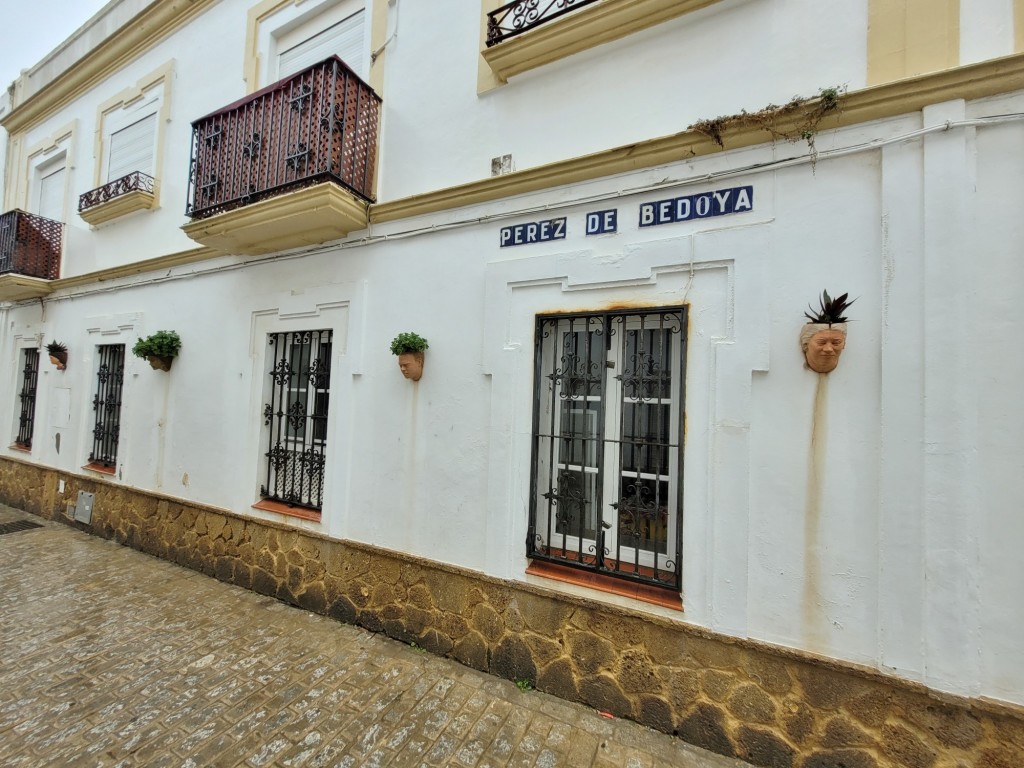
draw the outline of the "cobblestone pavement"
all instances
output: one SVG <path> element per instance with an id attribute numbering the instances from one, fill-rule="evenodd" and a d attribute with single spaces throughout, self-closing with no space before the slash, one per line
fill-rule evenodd
<path id="1" fill-rule="evenodd" d="M 343 766 L 546 766 L 742 768 L 743 763 L 708 753 L 630 722 L 605 718 L 593 710 L 538 693 L 353 626 L 341 624 L 95 537 L 0 505 L 0 523 L 29 519 L 43 527 L 0 535 L 0 765 L 5 766 Z"/>

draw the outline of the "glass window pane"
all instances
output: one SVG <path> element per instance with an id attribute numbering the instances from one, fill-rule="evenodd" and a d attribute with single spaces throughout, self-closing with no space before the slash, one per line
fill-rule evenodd
<path id="1" fill-rule="evenodd" d="M 618 506 L 618 529 L 620 546 L 632 547 L 662 553 L 666 552 L 668 525 L 669 497 L 669 485 L 667 481 L 639 479 L 635 477 L 623 476 L 621 479 Z"/>

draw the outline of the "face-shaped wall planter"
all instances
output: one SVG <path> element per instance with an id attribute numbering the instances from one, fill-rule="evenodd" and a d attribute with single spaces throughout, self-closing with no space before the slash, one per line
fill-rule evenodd
<path id="1" fill-rule="evenodd" d="M 807 323 L 801 330 L 801 346 L 804 353 L 807 366 L 812 370 L 818 373 L 828 373 L 835 369 L 845 345 L 847 331 L 845 323 L 832 325 L 813 323 Z"/>
<path id="2" fill-rule="evenodd" d="M 51 363 L 60 371 L 65 370 L 68 362 L 68 350 L 66 345 L 54 341 L 46 345 L 46 349 Z"/>
<path id="3" fill-rule="evenodd" d="M 823 291 L 817 311 L 812 307 L 810 312 L 804 313 L 809 322 L 802 327 L 800 335 L 800 342 L 807 366 L 814 372 L 828 374 L 837 367 L 840 356 L 845 346 L 847 334 L 845 311 L 855 300 L 847 301 L 848 293 L 835 298 L 830 297 L 827 291 Z"/>
<path id="4" fill-rule="evenodd" d="M 413 381 L 419 381 L 422 376 L 424 361 L 424 352 L 411 352 L 398 355 L 398 360 L 400 369 L 404 377 Z"/>
<path id="5" fill-rule="evenodd" d="M 400 370 L 405 378 L 414 381 L 419 381 L 423 374 L 424 358 L 424 352 L 429 347 L 427 339 L 413 332 L 405 332 L 397 335 L 392 341 L 390 347 L 392 353 L 397 356 Z"/>

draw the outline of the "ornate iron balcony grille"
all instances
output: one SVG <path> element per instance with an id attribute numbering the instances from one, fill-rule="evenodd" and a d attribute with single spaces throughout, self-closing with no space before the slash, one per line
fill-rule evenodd
<path id="1" fill-rule="evenodd" d="M 153 194 L 155 186 L 155 179 L 147 174 L 136 171 L 82 194 L 79 199 L 78 211 L 80 213 L 90 208 L 104 203 L 133 191 L 141 191 Z"/>
<path id="2" fill-rule="evenodd" d="M 264 403 L 263 415 L 267 438 L 265 484 L 260 488 L 263 498 L 320 511 L 322 506 L 326 452 L 327 423 L 330 392 L 330 366 L 333 332 L 329 330 L 269 334 L 268 375 L 269 402 Z"/>
<path id="3" fill-rule="evenodd" d="M 682 455 L 686 321 L 685 307 L 660 309 L 538 317 L 536 329 L 535 388 L 530 518 L 526 545 L 528 557 L 677 591 L 681 589 L 682 519 Z"/>
<path id="4" fill-rule="evenodd" d="M 93 400 L 95 415 L 95 422 L 93 432 L 93 448 L 89 456 L 89 462 L 108 468 L 116 467 L 124 370 L 125 345 L 102 345 L 98 347 L 99 353 L 99 366 L 97 376 L 97 390 Z"/>
<path id="5" fill-rule="evenodd" d="M 15 444 L 24 448 L 31 448 L 34 428 L 34 420 L 39 360 L 39 349 L 25 348 L 23 351 L 22 388 L 19 395 L 21 410 L 19 421 L 19 429 Z"/>
<path id="6" fill-rule="evenodd" d="M 17 210 L 0 215 L 0 274 L 13 273 L 49 280 L 57 279 L 60 274 L 60 260 L 63 224 L 43 217 Z"/>
<path id="7" fill-rule="evenodd" d="M 366 201 L 373 201 L 372 187 L 377 147 L 380 98 L 336 55 L 194 122 L 187 208 L 186 214 L 196 220 L 326 180 L 336 182 Z"/>
<path id="8" fill-rule="evenodd" d="M 488 14 L 488 25 L 486 45 L 490 47 L 599 0 L 515 0 Z"/>

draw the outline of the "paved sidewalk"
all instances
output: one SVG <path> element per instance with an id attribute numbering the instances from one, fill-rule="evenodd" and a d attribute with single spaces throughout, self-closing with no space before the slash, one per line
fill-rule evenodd
<path id="1" fill-rule="evenodd" d="M 630 722 L 605 718 L 592 710 L 533 691 L 521 692 L 515 685 L 353 626 L 341 624 L 60 525 L 0 505 L 0 524 L 29 519 L 43 527 L 0 535 L 0 758 L 1 766 L 340 766 L 545 766 L 741 768 L 746 764 L 708 753 Z"/>

